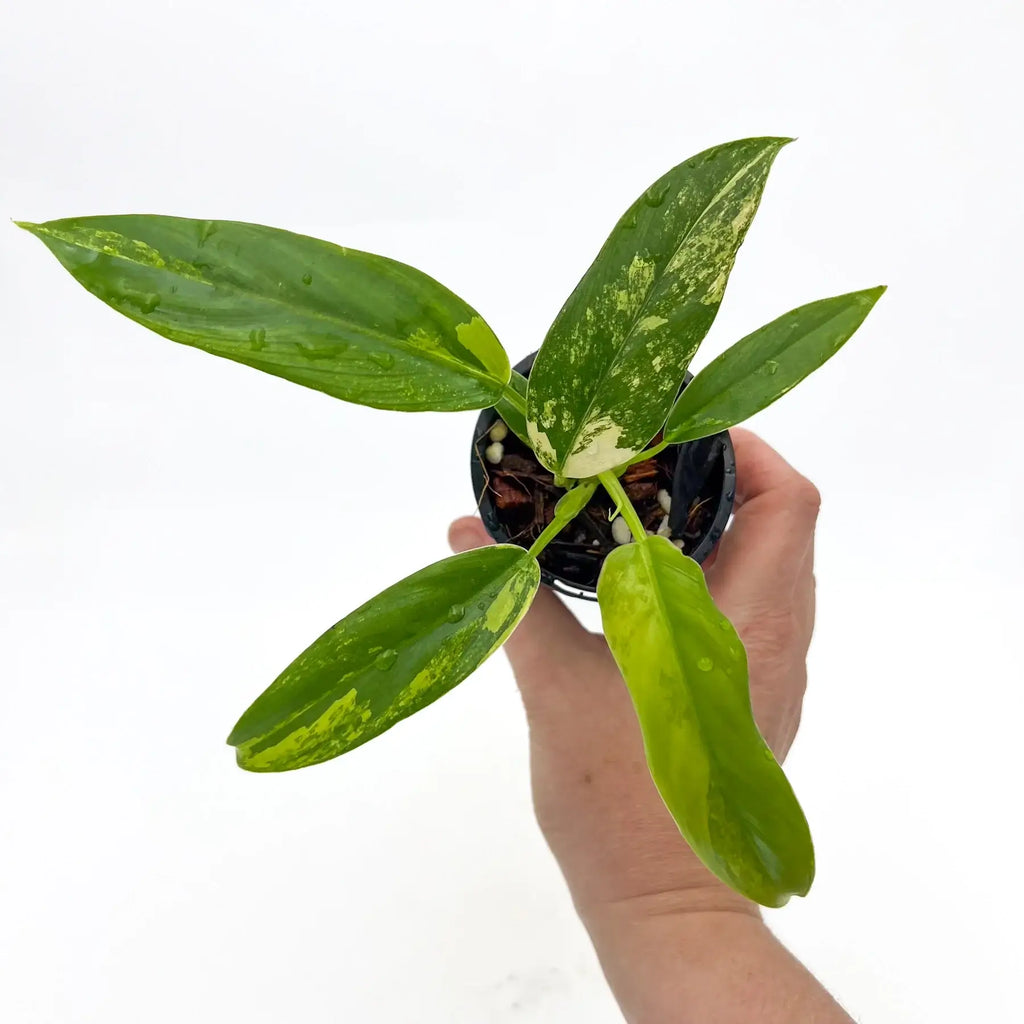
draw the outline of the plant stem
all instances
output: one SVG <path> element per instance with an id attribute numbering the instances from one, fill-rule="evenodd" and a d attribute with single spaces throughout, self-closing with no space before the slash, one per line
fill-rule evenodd
<path id="1" fill-rule="evenodd" d="M 525 418 L 526 414 L 526 406 L 525 399 L 514 390 L 510 384 L 506 384 L 502 393 L 502 399 L 504 400 Z"/>
<path id="2" fill-rule="evenodd" d="M 635 509 L 618 478 L 614 470 L 608 470 L 598 475 L 598 479 L 615 502 L 627 524 L 636 541 L 642 541 L 646 539 L 646 531 Z"/>
<path id="3" fill-rule="evenodd" d="M 530 547 L 527 553 L 536 558 L 567 524 L 569 520 L 561 520 L 556 516 L 541 533 Z"/>
<path id="4" fill-rule="evenodd" d="M 564 495 L 556 505 L 552 521 L 540 534 L 529 550 L 529 554 L 536 558 L 564 527 L 583 511 L 596 489 L 597 482 L 593 479 L 582 481 Z"/>

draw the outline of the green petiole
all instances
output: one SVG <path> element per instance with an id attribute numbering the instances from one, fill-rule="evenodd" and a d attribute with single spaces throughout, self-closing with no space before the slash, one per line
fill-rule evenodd
<path id="1" fill-rule="evenodd" d="M 530 548 L 528 553 L 536 558 L 565 526 L 575 518 L 585 508 L 597 487 L 597 479 L 583 480 L 564 495 L 556 505 L 553 520 L 542 532 Z"/>
<path id="2" fill-rule="evenodd" d="M 615 470 L 609 470 L 599 474 L 598 479 L 612 498 L 633 534 L 635 540 L 642 541 L 646 538 L 646 531 L 636 511 L 619 480 Z"/>

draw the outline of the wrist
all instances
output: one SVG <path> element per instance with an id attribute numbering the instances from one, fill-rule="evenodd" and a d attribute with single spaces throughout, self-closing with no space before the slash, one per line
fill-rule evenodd
<path id="1" fill-rule="evenodd" d="M 610 907 L 585 922 L 607 981 L 629 1024 L 645 1024 L 683 1019 L 708 1019 L 713 993 L 736 986 L 736 978 L 745 978 L 760 960 L 762 950 L 775 943 L 755 904 L 718 899 L 718 894 L 706 893 L 700 898 L 651 897 L 640 905 Z"/>
<path id="2" fill-rule="evenodd" d="M 729 919 L 745 919 L 760 923 L 762 919 L 760 907 L 715 879 L 697 886 L 676 888 L 634 895 L 576 908 L 581 918 L 591 934 L 619 934 L 641 931 L 652 922 L 663 922 L 669 919 L 680 921 L 696 920 L 707 927 L 719 919 L 719 915 L 727 915 Z"/>
<path id="3" fill-rule="evenodd" d="M 681 916 L 689 914 L 730 913 L 761 921 L 761 908 L 718 879 L 690 853 L 692 864 L 678 857 L 671 870 L 620 881 L 614 893 L 592 891 L 586 899 L 574 886 L 574 901 L 578 913 L 588 928 L 635 926 L 649 919 L 661 919 L 668 915 Z"/>

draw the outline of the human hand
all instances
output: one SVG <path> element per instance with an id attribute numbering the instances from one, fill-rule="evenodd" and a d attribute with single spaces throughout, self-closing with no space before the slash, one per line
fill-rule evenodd
<path id="1" fill-rule="evenodd" d="M 585 630 L 555 594 L 542 588 L 523 621 L 505 646 L 522 695 L 529 724 L 533 797 L 538 822 L 564 874 L 579 913 L 593 934 L 607 920 L 691 910 L 735 910 L 756 916 L 757 908 L 712 876 L 690 850 L 660 798 L 649 773 L 631 700 L 604 638 Z M 735 428 L 731 433 L 737 460 L 736 513 L 730 526 L 704 568 L 715 605 L 732 621 L 746 648 L 754 717 L 779 761 L 783 761 L 798 728 L 806 677 L 805 660 L 814 622 L 813 537 L 819 502 L 818 490 L 753 433 Z M 448 535 L 453 549 L 462 551 L 491 542 L 480 520 L 471 516 L 454 522 Z"/>

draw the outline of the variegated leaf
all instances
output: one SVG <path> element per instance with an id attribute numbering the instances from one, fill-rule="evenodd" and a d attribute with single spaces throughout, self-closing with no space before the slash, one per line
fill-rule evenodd
<path id="1" fill-rule="evenodd" d="M 626 212 L 553 323 L 529 376 L 527 421 L 530 437 L 540 460 L 557 474 L 570 478 L 588 477 L 614 467 L 641 450 L 662 426 L 693 355 L 715 318 L 737 253 L 756 210 L 772 162 L 788 138 L 755 138 L 729 143 L 708 150 L 675 167 L 655 182 Z"/>
<path id="2" fill-rule="evenodd" d="M 716 358 L 691 380 L 670 413 L 665 428 L 665 441 L 679 443 L 714 434 L 741 422 L 774 402 L 834 355 L 859 327 L 885 289 L 881 286 L 812 302 L 787 313 L 740 340 Z"/>
<path id="3" fill-rule="evenodd" d="M 85 288 L 119 312 L 167 338 L 239 362 L 345 400 L 384 409 L 445 411 L 484 408 L 497 401 L 510 374 L 506 353 L 484 320 L 464 301 L 424 273 L 396 261 L 278 229 L 230 221 L 200 221 L 165 216 L 129 215 L 82 218 L 21 225 L 38 237 Z"/>
<path id="4" fill-rule="evenodd" d="M 229 736 L 241 768 L 263 772 L 289 770 L 329 760 L 362 744 L 431 703 L 464 679 L 504 642 L 528 608 L 539 585 L 539 564 L 522 547 L 498 544 L 459 554 L 429 566 L 387 589 L 336 624 L 302 653 L 246 711 Z"/>
<path id="5" fill-rule="evenodd" d="M 807 893 L 814 875 L 813 846 L 805 817 L 783 772 L 759 732 L 752 716 L 745 651 L 735 630 L 712 603 L 701 568 L 662 537 L 649 537 L 617 548 L 606 558 L 599 581 L 598 595 L 606 639 L 622 673 L 636 709 L 651 775 L 666 805 L 691 848 L 714 874 L 745 896 L 767 906 L 782 906 L 791 895 Z"/>

